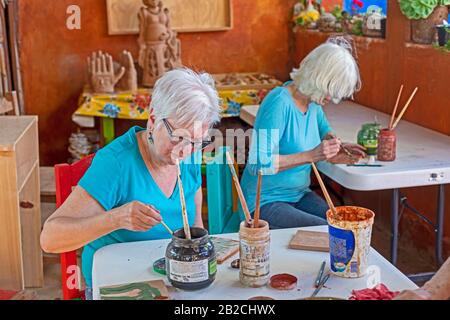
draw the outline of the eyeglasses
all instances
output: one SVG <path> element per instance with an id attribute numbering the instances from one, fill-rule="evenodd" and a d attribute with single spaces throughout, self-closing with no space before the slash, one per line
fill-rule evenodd
<path id="1" fill-rule="evenodd" d="M 211 140 L 203 140 L 200 142 L 194 142 L 189 139 L 182 136 L 174 135 L 173 133 L 174 129 L 171 126 L 167 119 L 162 120 L 168 132 L 171 142 L 175 145 L 179 144 L 186 145 L 191 145 L 193 150 L 203 150 L 207 147 L 213 143 L 213 141 Z"/>

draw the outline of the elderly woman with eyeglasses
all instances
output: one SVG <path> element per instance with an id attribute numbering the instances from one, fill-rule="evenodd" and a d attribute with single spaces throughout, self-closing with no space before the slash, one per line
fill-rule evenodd
<path id="1" fill-rule="evenodd" d="M 256 118 L 248 162 L 242 178 L 242 186 L 251 213 L 255 210 L 255 198 L 258 172 L 262 171 L 263 179 L 261 197 L 261 218 L 269 222 L 272 229 L 321 225 L 326 224 L 326 212 L 328 208 L 326 202 L 310 189 L 311 162 L 328 161 L 334 163 L 353 163 L 365 155 L 362 147 L 352 144 L 345 144 L 346 150 L 355 154 L 350 158 L 342 148 L 342 142 L 336 138 L 321 106 L 333 101 L 337 103 L 344 98 L 351 97 L 360 85 L 360 77 L 357 64 L 351 53 L 351 46 L 342 38 L 334 38 L 314 49 L 302 62 L 299 69 L 295 69 L 291 75 L 292 81 L 271 91 L 262 103 Z"/>
<path id="2" fill-rule="evenodd" d="M 214 80 L 207 74 L 198 74 L 188 69 L 176 69 L 165 74 L 156 84 L 152 95 L 151 110 L 151 117 L 146 128 L 134 127 L 98 152 L 93 160 L 92 164 L 75 189 L 64 203 L 45 223 L 41 236 L 41 245 L 45 252 L 58 253 L 71 251 L 84 247 L 82 255 L 82 269 L 87 287 L 87 296 L 92 285 L 91 272 L 94 253 L 99 249 L 107 245 L 117 243 L 167 238 L 171 236 L 161 223 L 163 221 L 173 230 L 181 229 L 183 225 L 179 192 L 177 181 L 177 161 L 180 161 L 181 173 L 184 188 L 189 224 L 198 227 L 203 227 L 201 213 L 202 203 L 201 150 L 210 144 L 208 136 L 209 129 L 220 120 L 220 111 L 218 94 L 214 87 Z"/>

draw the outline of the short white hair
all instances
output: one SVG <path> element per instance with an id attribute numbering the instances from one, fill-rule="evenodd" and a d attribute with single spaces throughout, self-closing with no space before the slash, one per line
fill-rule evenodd
<path id="1" fill-rule="evenodd" d="M 215 80 L 207 73 L 198 73 L 187 68 L 178 68 L 170 71 L 164 74 L 156 83 L 152 94 L 151 109 L 156 122 L 169 118 L 175 119 L 176 123 L 182 126 L 187 126 L 191 125 L 196 121 L 200 121 L 207 124 L 211 127 L 215 124 L 220 121 L 220 116 L 221 110 L 219 97 L 215 87 Z"/>
<path id="2" fill-rule="evenodd" d="M 345 98 L 349 98 L 357 91 L 361 89 L 361 82 L 359 70 L 357 63 L 352 54 L 352 46 L 345 38 L 341 37 L 331 38 L 325 43 L 314 49 L 301 63 L 299 69 L 294 69 L 290 76 L 300 93 L 308 97 L 315 102 L 321 104 L 326 97 L 330 96 L 335 103 Z"/>

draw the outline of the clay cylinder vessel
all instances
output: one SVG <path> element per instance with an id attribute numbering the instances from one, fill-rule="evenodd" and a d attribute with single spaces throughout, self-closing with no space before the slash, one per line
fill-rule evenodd
<path id="1" fill-rule="evenodd" d="M 242 285 L 249 287 L 262 287 L 268 283 L 270 274 L 270 236 L 269 225 L 266 221 L 260 220 L 258 228 L 251 228 L 245 221 L 241 223 L 239 235 L 240 241 L 240 281 Z"/>
<path id="2" fill-rule="evenodd" d="M 378 146 L 378 160 L 381 161 L 395 161 L 396 157 L 396 149 L 397 139 L 395 130 L 384 129 L 380 131 Z"/>
<path id="3" fill-rule="evenodd" d="M 435 40 L 436 36 L 436 30 L 435 26 L 441 24 L 443 20 L 448 20 L 448 8 L 445 6 L 438 6 L 428 18 L 424 19 L 415 20 L 411 20 L 412 36 L 413 42 L 421 44 L 431 44 Z"/>

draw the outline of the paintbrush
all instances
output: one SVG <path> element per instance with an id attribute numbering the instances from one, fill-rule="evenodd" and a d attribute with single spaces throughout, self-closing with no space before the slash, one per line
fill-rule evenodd
<path id="1" fill-rule="evenodd" d="M 395 107 L 394 108 L 393 112 L 391 116 L 390 124 L 389 125 L 389 129 L 392 130 L 393 125 L 395 117 L 397 111 L 401 96 L 403 91 L 404 85 L 401 85 L 401 86 L 396 103 Z"/>
<path id="2" fill-rule="evenodd" d="M 253 226 L 254 228 L 258 228 L 259 227 L 260 209 L 261 192 L 262 186 L 262 170 L 259 170 L 258 175 L 257 191 L 256 196 L 256 207 L 254 217 Z"/>
<path id="3" fill-rule="evenodd" d="M 418 90 L 418 87 L 416 87 L 414 91 L 410 97 L 408 101 L 404 107 L 400 114 L 395 122 L 392 127 L 392 130 L 394 130 L 400 121 L 407 110 L 409 106 L 416 94 Z"/>
<path id="4" fill-rule="evenodd" d="M 331 275 L 329 274 L 327 274 L 320 283 L 318 287 L 315 290 L 311 296 L 312 297 L 318 296 L 317 295 L 329 279 Z"/>
<path id="5" fill-rule="evenodd" d="M 348 156 L 352 159 L 355 159 L 355 156 L 351 153 L 349 149 L 342 144 L 342 141 L 340 146 L 341 148 L 346 154 Z M 337 139 L 340 141 L 342 140 L 338 138 L 333 134 L 333 135 L 328 135 L 326 138 L 326 140 Z"/>
<path id="6" fill-rule="evenodd" d="M 253 226 L 252 221 L 252 220 L 248 207 L 244 196 L 240 184 L 236 171 L 233 165 L 233 160 L 231 156 L 227 150 L 226 154 L 227 162 L 229 166 L 230 170 L 232 174 L 232 178 L 234 182 L 236 188 L 244 213 L 246 219 L 246 223 L 251 226 Z"/>
<path id="7" fill-rule="evenodd" d="M 187 215 L 185 198 L 184 195 L 184 190 L 181 178 L 181 174 L 180 163 L 178 159 L 177 159 L 176 163 L 177 167 L 177 177 L 179 188 L 182 211 L 183 222 L 185 235 L 187 240 L 191 240 L 191 235 L 190 228 Z"/>
<path id="8" fill-rule="evenodd" d="M 162 222 L 160 222 L 167 231 L 172 235 L 173 235 L 173 231 L 167 226 L 163 220 L 160 221 Z M 153 205 L 150 205 L 148 206 L 159 213 L 159 209 L 158 211 Z"/>
<path id="9" fill-rule="evenodd" d="M 318 171 L 316 166 L 313 162 L 312 164 L 312 167 L 313 169 L 320 186 L 327 202 L 333 214 L 336 214 L 336 209 L 334 205 L 322 179 L 319 172 Z"/>
<path id="10" fill-rule="evenodd" d="M 323 262 L 320 269 L 319 270 L 318 274 L 315 281 L 315 286 L 317 289 L 320 285 L 323 275 L 326 264 L 326 261 L 323 261 Z"/>
<path id="11" fill-rule="evenodd" d="M 166 230 L 172 235 L 173 235 L 173 232 L 167 225 L 164 221 L 161 221 L 161 223 Z"/>
<path id="12" fill-rule="evenodd" d="M 343 145 L 341 145 L 341 147 L 347 155 L 348 156 L 352 159 L 353 159 L 355 158 L 353 154 Z"/>

